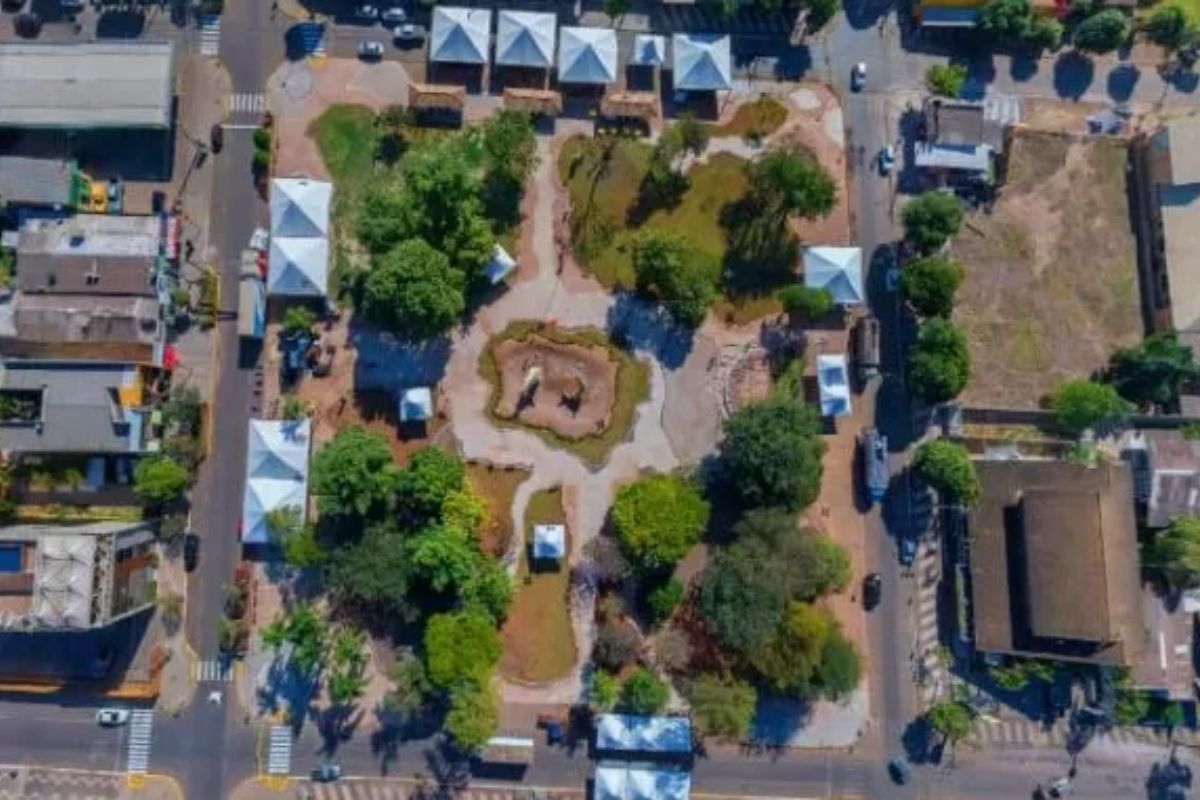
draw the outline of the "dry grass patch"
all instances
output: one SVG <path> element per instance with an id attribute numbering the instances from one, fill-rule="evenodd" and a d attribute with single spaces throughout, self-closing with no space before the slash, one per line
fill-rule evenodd
<path id="1" fill-rule="evenodd" d="M 758 99 L 739 106 L 730 120 L 724 124 L 712 127 L 711 134 L 715 136 L 737 136 L 749 138 L 763 138 L 778 130 L 788 118 L 788 108 L 777 100 L 769 96 L 763 96 Z"/>
<path id="2" fill-rule="evenodd" d="M 486 515 L 479 532 L 480 546 L 483 552 L 498 558 L 506 552 L 515 530 L 511 512 L 515 494 L 519 485 L 529 477 L 530 471 L 522 468 L 512 467 L 501 467 L 485 462 L 472 462 L 467 465 L 466 478 L 472 490 L 484 503 Z"/>
<path id="3" fill-rule="evenodd" d="M 566 524 L 561 486 L 533 493 L 528 503 L 523 527 L 526 545 L 519 574 L 522 582 L 501 632 L 504 648 L 499 670 L 509 678 L 525 682 L 542 683 L 562 678 L 569 674 L 577 659 L 570 610 L 569 564 L 565 561 L 555 570 L 531 572 L 528 557 L 534 524 Z"/>
<path id="4" fill-rule="evenodd" d="M 961 398 L 969 405 L 1032 409 L 1062 381 L 1086 376 L 1105 364 L 1111 351 L 1137 342 L 1143 329 L 1137 291 L 1135 249 L 1125 184 L 1127 144 L 1109 140 L 1076 140 L 1056 134 L 1022 132 L 1013 138 L 1007 176 L 991 214 L 974 213 L 953 243 L 954 254 L 966 267 L 966 278 L 958 296 L 955 319 L 967 331 L 972 361 L 972 378 Z"/>

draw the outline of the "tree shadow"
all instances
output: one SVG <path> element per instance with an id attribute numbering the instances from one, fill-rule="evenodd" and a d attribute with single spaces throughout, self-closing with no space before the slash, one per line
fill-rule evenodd
<path id="1" fill-rule="evenodd" d="M 1152 767 L 1145 783 L 1147 800 L 1185 800 L 1189 797 L 1192 784 L 1192 770 L 1190 766 L 1178 760 L 1173 751 L 1167 762 L 1156 762 Z"/>
<path id="2" fill-rule="evenodd" d="M 719 222 L 727 232 L 728 246 L 724 267 L 725 271 L 724 284 L 727 291 L 734 296 L 753 297 L 769 294 L 794 278 L 792 266 L 798 242 L 788 229 L 784 218 L 766 209 L 752 194 L 723 207 Z"/>
<path id="3" fill-rule="evenodd" d="M 1095 66 L 1091 58 L 1077 50 L 1070 50 L 1063 53 L 1055 60 L 1053 78 L 1054 89 L 1060 97 L 1077 101 L 1083 96 L 1094 80 Z"/>
<path id="4" fill-rule="evenodd" d="M 1119 103 L 1127 102 L 1132 96 L 1140 77 L 1140 69 L 1133 64 L 1125 63 L 1119 65 L 1110 71 L 1107 80 L 1107 92 L 1113 100 Z"/>
<path id="5" fill-rule="evenodd" d="M 756 745 L 768 748 L 775 747 L 787 747 L 793 736 L 805 726 L 811 718 L 813 710 L 811 705 L 804 701 L 795 698 L 774 696 L 764 693 L 760 693 L 755 713 L 751 737 L 751 741 Z"/>
<path id="6" fill-rule="evenodd" d="M 910 721 L 906 726 L 901 736 L 901 745 L 908 760 L 915 764 L 927 763 L 931 759 L 934 742 L 933 731 L 926 717 L 920 716 Z"/>
<path id="7" fill-rule="evenodd" d="M 665 369 L 676 370 L 684 364 L 693 347 L 694 330 L 678 324 L 660 305 L 641 300 L 633 292 L 616 292 L 615 301 L 606 314 L 606 328 L 612 341 L 625 349 L 648 351 Z"/>
<path id="8" fill-rule="evenodd" d="M 259 712 L 272 714 L 286 709 L 289 713 L 288 717 L 294 734 L 298 735 L 311 712 L 319 684 L 318 680 L 313 676 L 296 669 L 285 655 L 281 655 L 273 660 L 268 668 L 265 681 L 255 689 Z"/>
<path id="9" fill-rule="evenodd" d="M 1010 77 L 1017 82 L 1026 82 L 1032 79 L 1038 73 L 1040 66 L 1040 60 L 1037 55 L 1026 52 L 1022 52 L 1013 55 L 1010 62 Z"/>
<path id="10" fill-rule="evenodd" d="M 967 63 L 967 78 L 960 95 L 961 99 L 980 101 L 986 96 L 988 86 L 994 82 L 997 74 L 993 55 L 989 52 L 984 55 L 972 58 Z"/>
<path id="11" fill-rule="evenodd" d="M 137 39 L 145 30 L 146 17 L 142 12 L 133 10 L 117 10 L 103 13 L 97 21 L 96 30 L 96 38 L 101 39 Z"/>
<path id="12" fill-rule="evenodd" d="M 849 0 L 843 3 L 843 8 L 847 21 L 851 27 L 857 30 L 862 30 L 878 25 L 887 15 L 894 5 L 890 0 Z"/>
<path id="13" fill-rule="evenodd" d="M 379 389 L 392 391 L 415 386 L 435 386 L 442 378 L 451 353 L 450 336 L 443 335 L 422 341 L 409 340 L 357 319 L 351 322 L 347 345 L 357 352 L 355 367 L 355 389 Z"/>

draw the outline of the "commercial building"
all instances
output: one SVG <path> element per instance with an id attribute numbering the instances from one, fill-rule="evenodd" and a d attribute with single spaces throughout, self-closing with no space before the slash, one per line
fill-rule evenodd
<path id="1" fill-rule="evenodd" d="M 172 125 L 175 75 L 173 43 L 165 42 L 117 41 L 108 40 L 100 42 L 54 43 L 11 42 L 0 44 L 0 128 L 79 130 L 107 128 L 166 129 Z"/>
<path id="2" fill-rule="evenodd" d="M 77 167 L 74 161 L 16 156 L 0 156 L 0 198 L 6 206 L 28 206 L 67 210 L 79 208 L 89 196 L 91 182 Z"/>
<path id="3" fill-rule="evenodd" d="M 924 137 L 914 145 L 914 162 L 919 169 L 935 174 L 949 182 L 957 180 L 990 181 L 999 136 L 990 129 L 994 127 L 988 120 L 983 103 L 942 98 L 929 98 L 924 107 Z"/>
<path id="4" fill-rule="evenodd" d="M 837 304 L 844 306 L 861 305 L 865 299 L 861 249 L 856 247 L 813 246 L 804 249 L 803 257 L 804 283 L 810 288 L 827 290 Z"/>

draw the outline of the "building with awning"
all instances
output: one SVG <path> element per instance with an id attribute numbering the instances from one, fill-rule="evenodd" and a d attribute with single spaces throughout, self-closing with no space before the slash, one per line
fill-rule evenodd
<path id="1" fill-rule="evenodd" d="M 277 178 L 271 182 L 270 203 L 271 223 L 267 286 L 268 293 L 274 296 L 323 297 L 327 294 L 329 251 L 328 236 L 332 195 L 332 183 L 301 178 Z"/>
<path id="2" fill-rule="evenodd" d="M 247 472 L 241 520 L 241 540 L 247 544 L 266 544 L 272 539 L 266 517 L 273 511 L 289 507 L 297 507 L 302 522 L 307 516 L 307 482 L 311 440 L 311 424 L 309 420 L 255 420 L 250 420 L 247 454 Z"/>
<path id="3" fill-rule="evenodd" d="M 819 399 L 822 416 L 836 419 L 852 415 L 851 389 L 849 381 L 848 366 L 846 356 L 842 354 L 823 354 L 817 356 L 817 372 Z"/>
<path id="4" fill-rule="evenodd" d="M 803 255 L 804 281 L 807 287 L 828 290 L 835 302 L 842 306 L 862 304 L 864 300 L 862 257 L 861 249 L 856 247 L 841 247 L 815 246 L 806 248 Z"/>
<path id="5" fill-rule="evenodd" d="M 560 31 L 558 62 L 558 80 L 563 83 L 603 85 L 615 82 L 617 77 L 618 50 L 616 31 L 604 28 L 563 27 Z"/>
<path id="6" fill-rule="evenodd" d="M 732 68 L 730 36 L 722 34 L 674 34 L 673 39 L 673 85 L 676 90 L 691 91 L 708 91 L 727 90 L 732 87 Z"/>
<path id="7" fill-rule="evenodd" d="M 554 61 L 557 20 L 553 13 L 499 10 L 495 60 L 497 65 L 548 69 L 553 67 Z"/>
<path id="8" fill-rule="evenodd" d="M 481 65 L 488 63 L 488 58 L 492 13 L 490 9 L 446 6 L 435 6 L 432 13 L 432 27 L 429 55 L 430 60 L 436 62 Z"/>

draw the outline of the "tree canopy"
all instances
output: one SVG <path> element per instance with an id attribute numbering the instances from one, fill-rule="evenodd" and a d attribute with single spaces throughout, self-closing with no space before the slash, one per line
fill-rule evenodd
<path id="1" fill-rule="evenodd" d="M 412 582 L 412 568 L 409 550 L 404 536 L 387 522 L 370 526 L 357 544 L 339 549 L 333 554 L 330 575 L 331 586 L 345 599 L 397 617 L 405 621 L 412 621 L 417 615 L 417 609 L 407 600 Z"/>
<path id="2" fill-rule="evenodd" d="M 634 563 L 645 569 L 659 569 L 671 566 L 680 560 L 701 537 L 708 523 L 710 507 L 695 482 L 678 475 L 658 474 L 643 478 L 618 490 L 611 512 L 614 529 L 627 554 Z"/>
<path id="3" fill-rule="evenodd" d="M 946 259 L 934 257 L 918 258 L 905 265 L 902 271 L 900 284 L 903 295 L 916 314 L 922 317 L 948 317 L 952 314 L 955 295 L 964 278 L 964 270 L 959 263 Z"/>
<path id="4" fill-rule="evenodd" d="M 621 693 L 620 705 L 631 713 L 649 715 L 657 713 L 666 706 L 670 696 L 669 687 L 649 670 L 645 668 L 639 668 L 626 680 Z"/>
<path id="5" fill-rule="evenodd" d="M 135 493 L 143 503 L 152 506 L 158 506 L 175 500 L 181 497 L 189 484 L 189 474 L 185 468 L 171 459 L 164 456 L 148 456 L 139 460 L 135 466 L 133 478 L 133 488 Z"/>
<path id="6" fill-rule="evenodd" d="M 749 663 L 772 691 L 779 694 L 804 697 L 810 695 L 811 681 L 819 666 L 822 653 L 833 621 L 818 608 L 808 603 L 793 602 L 788 604 L 781 623 L 772 638 L 749 655 Z"/>
<path id="7" fill-rule="evenodd" d="M 427 671 L 430 682 L 439 688 L 450 689 L 467 683 L 484 685 L 502 655 L 502 647 L 492 619 L 474 610 L 433 615 L 428 621 L 424 637 Z"/>
<path id="8" fill-rule="evenodd" d="M 448 258 L 421 239 L 404 240 L 387 252 L 375 258 L 362 290 L 361 307 L 363 313 L 372 323 L 414 339 L 425 339 L 443 333 L 459 319 L 465 310 L 465 279 L 463 273 L 452 266 Z"/>
<path id="9" fill-rule="evenodd" d="M 950 98 L 958 98 L 962 92 L 968 75 L 966 66 L 959 64 L 934 64 L 926 72 L 925 81 L 927 89 L 933 94 Z"/>
<path id="10" fill-rule="evenodd" d="M 320 512 L 326 514 L 364 517 L 385 502 L 396 481 L 396 470 L 388 444 L 381 436 L 356 425 L 341 429 L 330 442 L 316 452 L 310 468 L 309 482 L 312 493 L 316 495 Z"/>
<path id="11" fill-rule="evenodd" d="M 941 319 L 932 319 L 922 324 L 909 356 L 909 383 L 914 393 L 927 403 L 940 403 L 953 399 L 965 388 L 970 376 L 970 358 L 966 337 L 963 331 L 948 321 Z"/>
<path id="12" fill-rule="evenodd" d="M 1157 7 L 1145 22 L 1145 30 L 1150 39 L 1168 50 L 1177 50 L 1195 39 L 1196 33 L 1195 26 L 1183 8 L 1178 5 L 1163 4 Z"/>
<path id="13" fill-rule="evenodd" d="M 682 325 L 692 328 L 698 327 L 703 321 L 711 304 L 716 296 L 716 286 L 719 275 L 719 265 L 693 245 L 686 237 L 651 228 L 638 236 L 635 242 L 633 260 L 639 292 L 660 300 L 673 318 Z"/>
<path id="14" fill-rule="evenodd" d="M 814 321 L 822 319 L 833 310 L 835 303 L 832 293 L 824 287 L 810 287 L 800 283 L 793 283 L 780 290 L 776 295 L 786 313 L 795 315 L 806 321 Z"/>
<path id="15" fill-rule="evenodd" d="M 1032 10 L 1028 0 L 991 0 L 979 13 L 977 27 L 981 32 L 998 41 L 1008 43 L 1018 42 L 1028 37 L 1032 21 Z"/>
<path id="16" fill-rule="evenodd" d="M 1059 427 L 1075 436 L 1101 423 L 1114 421 L 1123 417 L 1132 411 L 1132 405 L 1120 397 L 1113 385 L 1087 380 L 1076 380 L 1063 383 L 1056 388 L 1050 399 L 1050 406 L 1056 413 Z"/>
<path id="17" fill-rule="evenodd" d="M 978 497 L 981 487 L 980 482 L 968 450 L 962 444 L 944 439 L 937 439 L 920 445 L 913 459 L 913 468 L 916 475 L 939 492 L 944 499 L 969 505 Z"/>
<path id="18" fill-rule="evenodd" d="M 1173 408 L 1177 402 L 1181 386 L 1197 377 L 1197 368 L 1191 348 L 1178 340 L 1174 332 L 1151 334 L 1135 347 L 1118 350 L 1110 357 L 1108 375 L 1119 395 L 1141 407 Z"/>
<path id="19" fill-rule="evenodd" d="M 465 478 L 465 465 L 459 457 L 437 446 L 428 446 L 413 454 L 407 467 L 401 471 L 395 481 L 396 506 L 399 514 L 407 523 L 414 526 L 439 518 L 450 495 L 463 490 Z M 469 534 L 475 533 L 473 528 L 465 532 Z"/>
<path id="20" fill-rule="evenodd" d="M 813 158 L 789 148 L 778 148 L 770 151 L 751 165 L 751 185 L 762 209 L 778 216 L 794 215 L 815 220 L 828 215 L 836 205 L 837 191 L 834 181 L 822 165 Z"/>
<path id="21" fill-rule="evenodd" d="M 1172 590 L 1177 592 L 1200 586 L 1200 519 L 1185 514 L 1175 519 L 1164 529 L 1155 534 L 1148 549 L 1147 565 L 1157 569 Z"/>
<path id="22" fill-rule="evenodd" d="M 694 719 L 703 735 L 743 740 L 748 739 L 756 710 L 757 694 L 753 686 L 743 680 L 705 673 L 687 686 L 686 693 L 690 702 Z"/>
<path id="23" fill-rule="evenodd" d="M 734 488 L 744 504 L 750 507 L 777 506 L 798 510 L 812 503 L 819 493 L 825 444 L 821 438 L 819 417 L 813 407 L 793 398 L 778 398 L 744 406 L 733 413 L 724 424 L 725 437 L 720 446 L 720 452 Z"/>
<path id="24" fill-rule="evenodd" d="M 968 707 L 959 701 L 951 700 L 939 700 L 929 707 L 926 713 L 927 719 L 932 729 L 940 735 L 952 746 L 969 735 L 971 728 L 971 713 Z"/>
<path id="25" fill-rule="evenodd" d="M 445 720 L 444 727 L 459 748 L 466 751 L 482 748 L 496 733 L 500 720 L 500 700 L 495 689 L 488 683 L 476 683 L 470 682 L 455 687 L 450 693 L 450 707 Z"/>
<path id="26" fill-rule="evenodd" d="M 1132 28 L 1129 16 L 1120 9 L 1107 8 L 1099 11 L 1083 20 L 1074 31 L 1073 42 L 1075 47 L 1082 50 L 1098 53 L 1105 53 L 1117 49 L 1129 38 Z"/>
<path id="27" fill-rule="evenodd" d="M 953 193 L 932 190 L 919 195 L 904 206 L 902 213 L 902 221 L 906 238 L 924 252 L 931 252 L 938 249 L 949 239 L 958 232 L 963 220 L 963 212 L 961 203 Z"/>

